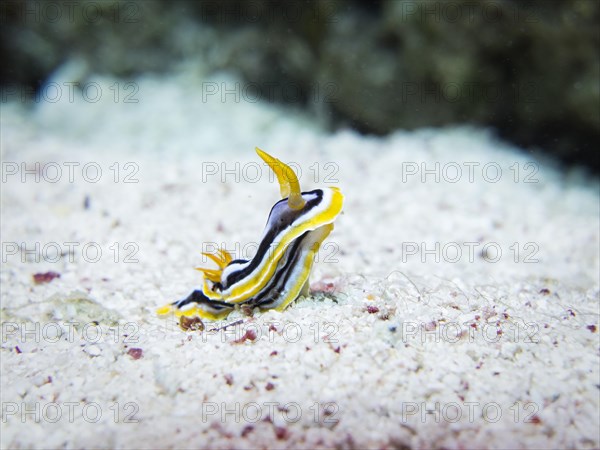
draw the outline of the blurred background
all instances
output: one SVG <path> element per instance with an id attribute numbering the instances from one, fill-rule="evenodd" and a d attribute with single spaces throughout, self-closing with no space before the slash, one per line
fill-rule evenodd
<path id="1" fill-rule="evenodd" d="M 544 152 L 564 163 L 564 167 L 582 166 L 599 173 L 600 123 L 600 2 L 593 0 L 556 1 L 468 0 L 447 1 L 359 0 L 255 0 L 33 1 L 22 0 L 0 2 L 0 34 L 2 102 L 9 101 L 15 92 L 34 96 L 47 79 L 64 63 L 77 61 L 81 80 L 90 74 L 109 74 L 129 80 L 147 72 L 170 73 L 189 63 L 202 68 L 201 77 L 220 71 L 232 71 L 245 81 L 246 97 L 285 104 L 307 111 L 331 130 L 349 126 L 365 134 L 385 135 L 395 130 L 463 124 L 474 124 L 493 128 L 501 137 L 527 150 Z"/>

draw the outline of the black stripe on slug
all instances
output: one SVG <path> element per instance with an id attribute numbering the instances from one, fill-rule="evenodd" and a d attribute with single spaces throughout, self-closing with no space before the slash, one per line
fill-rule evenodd
<path id="1" fill-rule="evenodd" d="M 270 250 L 275 239 L 283 230 L 287 228 L 302 216 L 308 213 L 314 208 L 321 204 L 324 193 L 320 188 L 315 190 L 301 193 L 304 196 L 315 196 L 315 198 L 308 200 L 303 208 L 299 210 L 293 210 L 287 206 L 287 198 L 279 201 L 271 209 L 267 222 L 268 229 L 257 250 L 256 254 L 248 265 L 242 269 L 233 272 L 227 275 L 226 279 L 221 281 L 223 290 L 242 280 L 255 270 L 263 260 Z M 274 217 L 274 216 L 280 208 L 279 217 Z"/>
<path id="2" fill-rule="evenodd" d="M 191 303 L 194 303 L 202 305 L 206 305 L 212 308 L 217 311 L 222 311 L 226 309 L 232 309 L 234 305 L 225 302 L 214 300 L 209 299 L 201 290 L 194 290 L 188 297 L 184 299 L 174 303 L 176 307 L 180 309 Z"/>
<path id="3" fill-rule="evenodd" d="M 266 304 L 274 302 L 278 299 L 289 278 L 291 273 L 298 262 L 300 255 L 299 250 L 308 236 L 310 232 L 306 232 L 297 239 L 286 251 L 275 271 L 274 277 L 270 281 L 268 285 L 249 301 L 254 306 L 263 306 Z"/>

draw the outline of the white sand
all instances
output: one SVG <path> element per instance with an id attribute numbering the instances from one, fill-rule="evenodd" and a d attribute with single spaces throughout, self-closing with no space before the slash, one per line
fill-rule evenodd
<path id="1" fill-rule="evenodd" d="M 97 104 L 81 100 L 39 103 L 30 114 L 16 103 L 2 104 L 2 281 L 1 448 L 310 448 L 590 448 L 599 447 L 599 184 L 561 176 L 553 169 L 493 138 L 487 131 L 468 128 L 397 133 L 387 138 L 367 138 L 348 131 L 328 135 L 303 115 L 267 104 L 202 99 L 201 79 L 191 70 L 166 79 L 148 77 L 137 81 L 139 103 L 114 102 L 111 79 L 95 78 L 105 93 Z M 253 151 L 255 145 L 302 168 L 303 189 L 338 184 L 346 196 L 344 212 L 323 249 L 311 279 L 314 290 L 336 290 L 299 301 L 283 313 L 256 311 L 253 319 L 234 312 L 225 322 L 205 325 L 210 329 L 240 320 L 240 324 L 213 333 L 184 333 L 173 319 L 156 318 L 154 308 L 185 296 L 199 285 L 202 245 L 225 245 L 239 256 L 250 256 L 272 204 L 278 199 L 278 187 Z M 406 175 L 406 168 L 434 168 L 439 161 L 441 180 Z M 48 165 L 38 184 L 33 174 L 22 175 L 21 163 Z M 31 275 L 51 270 L 62 275 L 48 284 L 34 285 Z M 255 330 L 258 339 L 235 344 L 248 330 Z M 24 242 L 27 250 L 39 245 L 41 255 L 14 250 Z M 443 180 L 454 176 L 457 164 L 464 171 L 458 183 Z M 74 80 L 68 67 L 54 81 Z M 126 353 L 132 347 L 144 350 L 139 360 Z M 59 181 L 52 184 L 57 164 L 64 170 Z M 484 246 L 490 259 L 503 252 L 497 263 L 481 257 Z M 76 163 L 72 183 L 65 163 Z M 92 184 L 96 166 L 103 170 L 99 181 Z M 503 170 L 498 182 L 491 182 L 498 165 Z M 468 180 L 468 165 L 474 168 L 473 183 Z M 66 254 L 54 262 L 56 247 Z M 235 84 L 234 77 L 213 79 Z M 103 252 L 94 263 L 96 246 Z"/>

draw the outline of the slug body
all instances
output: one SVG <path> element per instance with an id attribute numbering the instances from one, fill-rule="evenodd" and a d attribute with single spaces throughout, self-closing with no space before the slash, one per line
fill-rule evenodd
<path id="1" fill-rule="evenodd" d="M 218 265 L 218 269 L 198 268 L 204 277 L 201 289 L 195 290 L 186 298 L 157 309 L 160 316 L 174 311 L 177 316 L 197 316 L 213 320 L 223 319 L 239 304 L 281 311 L 302 295 L 309 295 L 309 277 L 315 255 L 333 228 L 333 223 L 343 207 L 343 195 L 337 187 L 301 192 L 298 180 L 292 169 L 277 159 L 256 148 L 258 154 L 276 174 L 280 187 L 282 199 L 272 207 L 256 253 L 251 260 L 233 259 L 227 251 L 221 250 L 216 254 L 205 254 Z"/>

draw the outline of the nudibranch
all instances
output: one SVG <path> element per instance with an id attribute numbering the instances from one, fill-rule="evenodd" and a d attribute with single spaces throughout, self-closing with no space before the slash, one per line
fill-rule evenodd
<path id="1" fill-rule="evenodd" d="M 301 192 L 297 176 L 290 167 L 260 149 L 256 148 L 258 154 L 276 175 L 282 199 L 273 206 L 268 217 L 265 229 L 254 257 L 248 260 L 234 258 L 223 248 L 215 254 L 203 254 L 216 263 L 219 269 L 198 268 L 204 275 L 201 289 L 194 290 L 188 297 L 159 308 L 156 313 L 163 315 L 174 312 L 176 316 L 199 317 L 212 320 L 224 319 L 237 305 L 245 304 L 262 310 L 271 309 L 282 311 L 300 296 L 307 296 L 309 292 L 309 278 L 315 255 L 323 242 L 334 228 L 333 223 L 342 210 L 344 197 L 339 188 L 333 187 Z"/>

